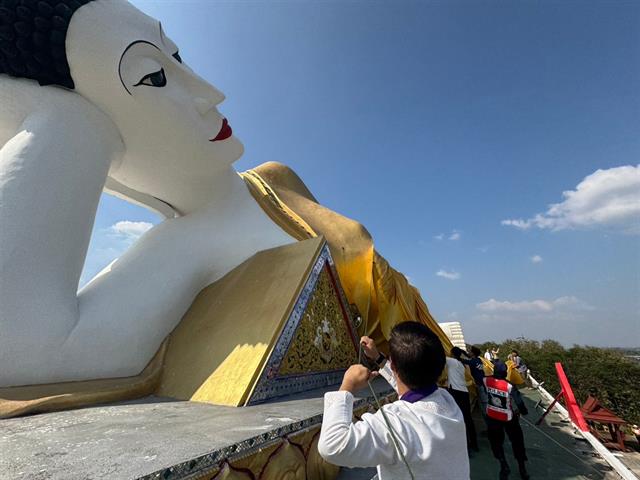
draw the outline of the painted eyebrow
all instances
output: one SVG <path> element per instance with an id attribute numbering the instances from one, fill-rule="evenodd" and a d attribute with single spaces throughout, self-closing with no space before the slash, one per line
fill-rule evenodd
<path id="1" fill-rule="evenodd" d="M 144 40 L 137 40 L 128 45 L 123 52 L 120 58 L 118 67 L 118 71 L 119 77 L 123 86 L 128 93 L 132 95 L 130 91 L 127 87 L 122 77 L 121 71 L 121 67 L 122 61 L 125 55 L 130 48 L 135 45 L 140 43 L 147 44 L 155 48 L 159 51 L 162 51 L 159 47 L 152 43 Z"/>
<path id="2" fill-rule="evenodd" d="M 160 35 L 161 41 L 164 45 L 165 41 L 165 37 L 162 26 L 161 22 L 158 22 Z"/>
<path id="3" fill-rule="evenodd" d="M 166 43 L 167 38 L 164 32 L 161 22 L 158 22 L 159 27 L 160 37 L 162 44 L 166 47 L 171 46 Z M 179 49 L 176 45 L 176 52 L 170 56 L 176 58 L 176 55 L 179 54 Z M 181 60 L 175 59 L 179 61 L 179 63 L 183 63 Z"/>

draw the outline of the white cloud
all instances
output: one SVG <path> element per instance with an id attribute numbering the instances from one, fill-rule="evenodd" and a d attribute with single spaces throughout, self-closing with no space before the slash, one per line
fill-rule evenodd
<path id="1" fill-rule="evenodd" d="M 140 236 L 153 227 L 153 224 L 146 222 L 135 222 L 126 220 L 124 221 L 120 221 L 109 227 L 109 231 L 113 234 L 121 238 L 132 242 L 138 239 Z"/>
<path id="2" fill-rule="evenodd" d="M 487 312 L 496 312 L 500 311 L 505 312 L 517 312 L 550 311 L 552 310 L 552 306 L 550 302 L 542 300 L 524 301 L 515 302 L 507 301 L 499 301 L 492 298 L 484 302 L 476 304 L 476 306 L 479 310 Z"/>
<path id="3" fill-rule="evenodd" d="M 535 264 L 535 263 L 539 263 L 543 262 L 543 258 L 539 255 L 536 254 L 531 257 L 530 256 L 530 261 Z"/>
<path id="4" fill-rule="evenodd" d="M 461 236 L 461 232 L 459 230 L 455 229 L 448 234 L 441 233 L 432 237 L 436 240 L 441 241 L 445 239 L 445 238 L 451 241 L 455 241 L 460 240 Z"/>
<path id="5" fill-rule="evenodd" d="M 436 273 L 437 276 L 450 280 L 457 280 L 461 277 L 460 273 L 457 272 L 452 270 L 453 271 L 447 271 L 443 269 L 442 269 L 437 272 Z"/>
<path id="6" fill-rule="evenodd" d="M 551 204 L 545 213 L 539 213 L 528 219 L 505 219 L 500 224 L 523 230 L 527 230 L 533 227 L 554 230 L 600 228 L 632 234 L 640 234 L 640 166 L 627 165 L 603 170 L 599 169 L 586 177 L 572 190 L 563 192 L 563 202 Z"/>
<path id="7" fill-rule="evenodd" d="M 476 304 L 477 309 L 484 312 L 495 313 L 546 313 L 564 310 L 593 310 L 593 307 L 573 296 L 565 296 L 552 300 L 508 301 L 500 301 L 492 298 L 484 302 Z"/>
<path id="8" fill-rule="evenodd" d="M 141 222 L 124 220 L 116 223 L 107 228 L 94 229 L 89 249 L 79 284 L 81 288 L 96 275 L 127 251 L 141 235 L 153 227 L 152 223 L 140 221 Z"/>
<path id="9" fill-rule="evenodd" d="M 512 219 L 506 219 L 508 220 L 503 220 L 502 219 L 501 224 L 505 226 L 512 226 L 519 229 L 524 230 L 526 230 L 530 228 L 533 224 L 532 220 Z"/>

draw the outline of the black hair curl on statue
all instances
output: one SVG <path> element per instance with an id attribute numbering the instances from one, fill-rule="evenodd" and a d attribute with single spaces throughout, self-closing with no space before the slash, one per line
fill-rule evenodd
<path id="1" fill-rule="evenodd" d="M 37 80 L 40 85 L 58 85 L 71 89 L 75 88 L 74 82 L 70 74 L 65 48 L 67 30 L 72 16 L 79 8 L 93 0 L 0 0 L 0 74 L 5 73 L 11 76 Z"/>

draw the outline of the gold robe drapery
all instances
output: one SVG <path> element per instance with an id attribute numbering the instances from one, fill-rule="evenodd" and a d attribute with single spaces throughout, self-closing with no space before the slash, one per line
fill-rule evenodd
<path id="1" fill-rule="evenodd" d="M 363 225 L 321 205 L 298 176 L 288 167 L 276 162 L 268 162 L 241 174 L 255 199 L 270 217 L 288 233 L 299 240 L 321 235 L 326 238 L 338 271 L 341 283 L 350 302 L 356 305 L 362 318 L 362 324 L 359 331 L 372 337 L 383 351 L 387 351 L 387 340 L 393 327 L 406 320 L 415 320 L 425 324 L 439 337 L 447 353 L 451 350 L 452 344 L 433 318 L 418 290 L 409 284 L 405 276 L 391 267 L 385 258 L 375 251 L 372 237 Z"/>

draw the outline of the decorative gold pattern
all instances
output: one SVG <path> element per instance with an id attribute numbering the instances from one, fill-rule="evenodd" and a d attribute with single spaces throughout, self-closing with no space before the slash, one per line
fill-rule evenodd
<path id="1" fill-rule="evenodd" d="M 278 441 L 260 449 L 250 455 L 231 461 L 230 462 L 231 467 L 237 470 L 250 471 L 254 478 L 258 478 L 260 474 L 264 469 L 274 454 L 283 444 L 283 440 L 279 439 Z"/>
<path id="2" fill-rule="evenodd" d="M 247 478 L 268 480 L 273 479 L 295 479 L 302 478 L 308 480 L 334 480 L 339 472 L 339 468 L 326 462 L 319 455 L 317 448 L 320 430 L 319 426 L 282 438 L 266 447 L 262 448 L 247 456 L 224 462 L 219 471 L 212 472 L 199 478 L 199 480 L 238 480 Z M 289 451 L 290 447 L 299 451 Z M 300 476 L 304 470 L 306 476 Z"/>
<path id="3" fill-rule="evenodd" d="M 306 480 L 333 480 L 339 475 L 340 467 L 331 464 L 325 461 L 320 455 L 318 451 L 319 433 L 318 431 L 312 442 L 307 455 L 306 474 Z"/>
<path id="4" fill-rule="evenodd" d="M 218 474 L 211 478 L 211 480 L 253 480 L 254 477 L 249 473 L 245 471 L 235 469 L 226 464 Z"/>
<path id="5" fill-rule="evenodd" d="M 300 447 L 285 440 L 283 445 L 273 455 L 266 465 L 260 476 L 260 480 L 306 480 L 306 460 Z"/>
<path id="6" fill-rule="evenodd" d="M 290 347 L 281 364 L 279 375 L 293 375 L 344 369 L 349 367 L 355 360 L 356 351 L 347 326 L 346 320 L 326 265 L 321 273 L 315 290 L 310 299 Z"/>

